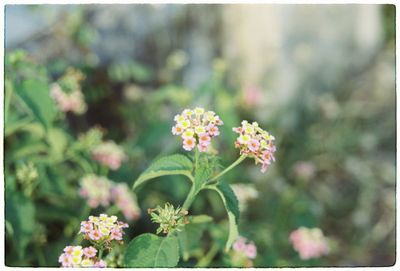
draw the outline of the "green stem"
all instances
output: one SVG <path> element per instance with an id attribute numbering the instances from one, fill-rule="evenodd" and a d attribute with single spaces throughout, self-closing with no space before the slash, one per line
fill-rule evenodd
<path id="1" fill-rule="evenodd" d="M 241 155 L 238 159 L 229 166 L 226 168 L 224 170 L 214 177 L 210 179 L 208 183 L 210 184 L 212 183 L 222 176 L 235 167 L 243 161 L 247 156 L 245 155 Z"/>
<path id="2" fill-rule="evenodd" d="M 199 169 L 198 168 L 199 153 L 199 152 L 198 148 L 195 148 L 195 170 Z"/>
<path id="3" fill-rule="evenodd" d="M 205 256 L 199 260 L 195 267 L 205 267 L 209 266 L 209 265 L 217 253 L 219 249 L 219 247 L 217 244 L 213 244 L 213 245 Z"/>
<path id="4" fill-rule="evenodd" d="M 97 258 L 102 259 L 103 254 L 103 250 L 105 249 L 101 248 L 99 250 L 99 257 Z"/>
<path id="5" fill-rule="evenodd" d="M 194 184 L 193 184 L 185 201 L 182 207 L 183 210 L 188 210 L 189 208 L 193 202 L 195 198 L 195 197 L 199 191 L 199 190 L 196 189 Z"/>

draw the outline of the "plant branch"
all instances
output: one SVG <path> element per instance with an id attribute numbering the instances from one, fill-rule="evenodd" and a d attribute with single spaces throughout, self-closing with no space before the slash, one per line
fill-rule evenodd
<path id="1" fill-rule="evenodd" d="M 210 184 L 212 183 L 225 174 L 242 162 L 247 156 L 245 155 L 241 155 L 238 159 L 229 166 L 226 168 L 221 172 L 209 180 L 208 184 Z"/>

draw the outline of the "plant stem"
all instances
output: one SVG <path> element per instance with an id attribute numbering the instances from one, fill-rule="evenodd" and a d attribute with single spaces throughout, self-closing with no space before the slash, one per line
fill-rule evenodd
<path id="1" fill-rule="evenodd" d="M 103 252 L 103 248 L 100 248 L 99 251 L 99 257 L 97 258 L 102 259 Z"/>
<path id="2" fill-rule="evenodd" d="M 197 190 L 194 184 L 193 184 L 185 201 L 182 207 L 183 210 L 188 210 L 193 201 L 194 201 L 195 197 L 199 191 L 200 190 Z"/>
<path id="3" fill-rule="evenodd" d="M 199 152 L 198 148 L 195 148 L 195 170 L 199 169 L 198 168 L 199 153 Z"/>
<path id="4" fill-rule="evenodd" d="M 238 159 L 229 166 L 226 168 L 221 172 L 217 175 L 209 180 L 209 184 L 215 181 L 222 176 L 239 164 L 248 156 L 245 155 L 241 155 Z"/>
<path id="5" fill-rule="evenodd" d="M 211 262 L 217 253 L 219 248 L 220 247 L 216 244 L 213 244 L 213 245 L 205 256 L 199 260 L 195 267 L 207 267 Z"/>

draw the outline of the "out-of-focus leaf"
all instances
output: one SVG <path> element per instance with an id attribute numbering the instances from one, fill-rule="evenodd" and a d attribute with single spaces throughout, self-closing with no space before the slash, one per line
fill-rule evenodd
<path id="1" fill-rule="evenodd" d="M 162 267 L 174 267 L 178 264 L 179 258 L 179 245 L 178 240 L 175 236 L 161 237 L 150 233 L 146 233 L 138 236 L 131 241 L 128 246 L 125 252 L 123 262 L 125 267 L 145 267 L 149 268 Z"/>
<path id="2" fill-rule="evenodd" d="M 49 94 L 48 86 L 44 82 L 34 79 L 28 79 L 19 84 L 16 88 L 16 92 L 30 109 L 35 117 L 41 122 L 46 129 L 49 128 L 56 115 L 56 109 L 54 104 Z"/>
<path id="3" fill-rule="evenodd" d="M 19 258 L 22 259 L 25 254 L 25 249 L 32 237 L 34 229 L 35 221 L 34 217 L 35 213 L 35 209 L 33 203 L 27 198 L 21 194 L 17 192 L 8 192 L 6 195 L 6 218 L 11 224 L 13 229 L 14 235 L 13 239 L 15 243 Z"/>
<path id="4" fill-rule="evenodd" d="M 68 140 L 67 135 L 63 130 L 56 128 L 50 128 L 47 134 L 47 140 L 50 146 L 51 154 L 54 159 L 58 161 L 59 160 L 63 159 L 64 154 L 65 156 L 65 151 L 68 144 Z"/>

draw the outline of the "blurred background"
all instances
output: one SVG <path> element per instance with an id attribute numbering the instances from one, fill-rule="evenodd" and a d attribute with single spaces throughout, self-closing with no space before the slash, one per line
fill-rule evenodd
<path id="1" fill-rule="evenodd" d="M 250 184 L 259 192 L 243 206 L 239 228 L 242 235 L 254 241 L 259 251 L 253 265 L 260 267 L 305 266 L 387 266 L 395 263 L 395 150 L 396 146 L 395 113 L 395 7 L 390 5 L 186 5 L 159 4 L 151 5 L 7 5 L 5 11 L 5 52 L 7 56 L 18 50 L 26 50 L 28 58 L 44 69 L 52 83 L 70 67 L 81 70 L 86 78 L 82 82 L 82 90 L 88 111 L 82 115 L 68 114 L 58 120 L 73 138 L 97 125 L 104 129 L 105 137 L 122 145 L 129 158 L 118 171 L 109 173 L 110 180 L 131 184 L 155 157 L 176 152 L 184 153 L 177 138 L 171 135 L 174 115 L 189 107 L 202 106 L 219 114 L 225 125 L 214 146 L 226 166 L 239 156 L 233 144 L 236 137 L 231 128 L 239 125 L 241 120 L 255 121 L 276 137 L 276 161 L 265 175 L 249 159 L 227 175 L 226 182 Z M 58 256 L 69 239 L 66 223 L 74 214 L 50 208 L 56 203 L 48 198 L 50 194 L 56 198 L 65 193 L 60 182 L 79 178 L 64 164 L 59 170 L 63 178 L 52 179 L 50 174 L 40 176 L 37 192 L 45 186 L 50 192 L 33 194 L 31 207 L 23 211 L 32 213 L 32 228 L 22 229 L 23 237 L 13 237 L 16 231 L 6 231 L 6 265 L 57 266 Z M 143 216 L 134 223 L 130 237 L 156 229 L 146 213 L 146 209 L 168 201 L 181 205 L 189 187 L 180 177 L 168 177 L 168 182 L 158 180 L 143 187 L 137 196 Z M 331 254 L 318 259 L 304 261 L 300 259 L 288 240 L 289 233 L 300 226 L 320 228 L 330 240 Z M 11 182 L 18 159 L 29 160 L 34 151 L 13 156 L 14 150 L 22 144 L 24 137 L 17 133 L 5 135 L 5 170 L 6 186 Z M 222 223 L 226 220 L 225 210 L 213 193 L 202 193 L 194 203 L 192 213 L 197 214 L 207 213 Z M 206 250 L 218 238 L 218 228 L 214 229 L 200 240 Z M 209 266 L 225 266 L 222 251 L 215 254 Z M 77 210 L 85 201 L 77 196 L 69 208 Z M 72 190 L 79 186 L 69 181 Z M 181 266 L 192 266 L 190 260 Z"/>

